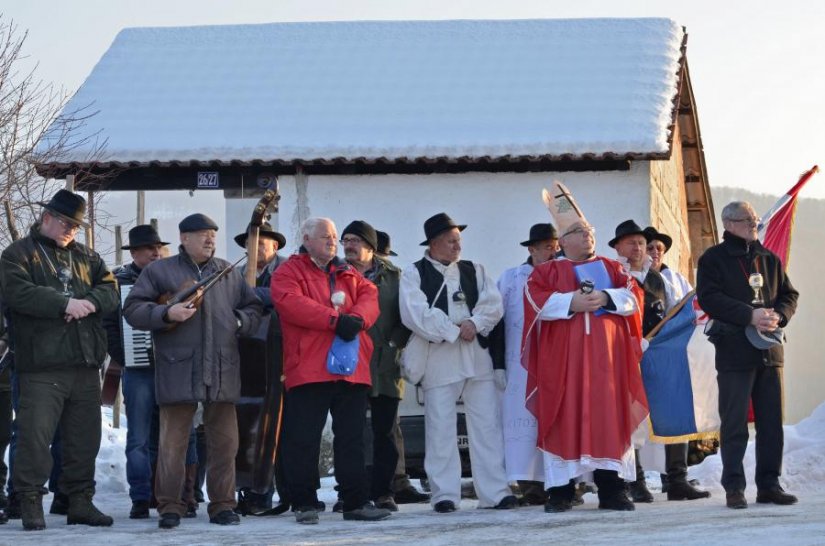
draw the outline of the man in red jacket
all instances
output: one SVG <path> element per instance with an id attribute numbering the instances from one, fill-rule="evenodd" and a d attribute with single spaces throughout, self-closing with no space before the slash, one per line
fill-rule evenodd
<path id="1" fill-rule="evenodd" d="M 281 319 L 284 342 L 285 401 L 282 454 L 287 483 L 298 524 L 318 524 L 316 484 L 321 435 L 328 411 L 333 419 L 335 472 L 344 504 L 344 520 L 374 521 L 390 517 L 389 510 L 376 508 L 370 501 L 366 481 L 363 437 L 373 344 L 367 332 L 379 315 L 377 287 L 336 255 L 338 239 L 334 223 L 326 218 L 309 218 L 302 226 L 302 249 L 276 271 L 271 284 L 272 301 Z M 348 374 L 329 371 L 328 359 L 332 346 L 355 340 L 359 342 L 356 367 Z"/>

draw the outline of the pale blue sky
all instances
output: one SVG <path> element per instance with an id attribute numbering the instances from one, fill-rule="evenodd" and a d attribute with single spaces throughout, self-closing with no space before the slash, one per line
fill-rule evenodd
<path id="1" fill-rule="evenodd" d="M 29 32 L 25 52 L 39 64 L 37 76 L 75 91 L 122 28 L 136 26 L 174 26 L 291 21 L 377 19 L 545 18 L 662 16 L 673 18 L 688 29 L 688 58 L 698 107 L 711 184 L 746 187 L 756 192 L 783 194 L 803 171 L 818 163 L 825 167 L 825 139 L 820 108 L 825 93 L 825 75 L 820 68 L 825 55 L 821 26 L 825 18 L 825 3 L 809 0 L 792 2 L 695 0 L 681 4 L 649 0 L 508 1 L 430 0 L 405 1 L 395 0 L 241 0 L 231 1 L 203 0 L 4 0 L 0 12 Z M 802 196 L 825 198 L 825 175 L 817 175 L 804 191 Z"/>

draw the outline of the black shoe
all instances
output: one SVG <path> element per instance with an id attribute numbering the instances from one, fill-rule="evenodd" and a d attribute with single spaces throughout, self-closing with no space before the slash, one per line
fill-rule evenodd
<path id="1" fill-rule="evenodd" d="M 756 500 L 757 503 L 770 503 L 780 505 L 790 505 L 798 502 L 798 498 L 791 494 L 785 492 L 781 487 L 778 485 L 770 489 L 764 490 L 758 490 Z"/>
<path id="2" fill-rule="evenodd" d="M 634 503 L 651 503 L 654 501 L 654 497 L 648 489 L 644 479 L 638 480 L 628 483 L 628 488 L 630 495 L 630 497 Z"/>
<path id="3" fill-rule="evenodd" d="M 162 529 L 172 529 L 178 527 L 180 524 L 180 517 L 177 513 L 167 513 L 161 514 L 159 520 L 158 527 Z"/>
<path id="4" fill-rule="evenodd" d="M 519 502 L 517 498 L 513 495 L 507 495 L 500 500 L 496 505 L 491 508 L 501 510 L 507 510 L 516 508 L 519 506 Z"/>
<path id="5" fill-rule="evenodd" d="M 312 507 L 304 507 L 294 510 L 295 518 L 297 523 L 304 524 L 319 524 L 319 519 L 318 512 Z"/>
<path id="6" fill-rule="evenodd" d="M 56 515 L 67 515 L 69 508 L 69 500 L 68 496 L 63 494 L 59 492 L 55 492 L 53 498 L 50 508 L 49 513 Z"/>
<path id="7" fill-rule="evenodd" d="M 446 500 L 437 502 L 434 506 L 434 511 L 438 513 L 448 513 L 456 511 L 456 506 L 452 501 Z"/>
<path id="8" fill-rule="evenodd" d="M 734 491 L 726 493 L 726 504 L 728 508 L 735 509 L 744 509 L 748 507 L 748 504 L 743 491 Z"/>
<path id="9" fill-rule="evenodd" d="M 10 520 L 3 510 L 0 510 L 0 525 L 5 524 Z"/>
<path id="10" fill-rule="evenodd" d="M 150 517 L 149 508 L 149 500 L 136 500 L 138 501 L 133 501 L 129 516 L 130 519 L 146 519 Z"/>
<path id="11" fill-rule="evenodd" d="M 618 491 L 609 496 L 604 499 L 600 498 L 598 508 L 600 509 L 620 511 L 635 511 L 635 504 L 629 499 L 624 491 Z"/>
<path id="12" fill-rule="evenodd" d="M 393 496 L 396 504 L 412 504 L 429 502 L 430 498 L 430 494 L 422 493 L 420 492 L 411 485 L 395 492 Z"/>
<path id="13" fill-rule="evenodd" d="M 687 481 L 682 480 L 678 481 L 671 481 L 668 485 L 667 497 L 668 501 L 694 500 L 698 499 L 707 498 L 711 496 L 710 492 L 697 489 Z"/>
<path id="14" fill-rule="evenodd" d="M 9 519 L 21 519 L 21 510 L 19 498 L 15 493 L 11 493 L 8 498 L 8 505 L 6 509 L 5 508 L 5 513 Z"/>
<path id="15" fill-rule="evenodd" d="M 367 502 L 360 508 L 353 510 L 343 512 L 343 520 L 368 521 L 379 521 L 388 518 L 391 514 L 390 510 L 383 508 L 378 508 L 371 502 Z"/>
<path id="16" fill-rule="evenodd" d="M 29 493 L 20 496 L 21 517 L 24 530 L 31 531 L 35 530 L 37 531 L 46 529 L 46 525 L 42 505 L 42 495 L 36 492 L 34 493 Z"/>
<path id="17" fill-rule="evenodd" d="M 343 513 L 344 509 L 344 505 L 343 501 L 339 499 L 334 504 L 332 510 L 333 513 Z"/>
<path id="18" fill-rule="evenodd" d="M 234 511 L 230 510 L 223 510 L 214 516 L 210 517 L 210 523 L 220 525 L 240 525 L 240 518 Z"/>
<path id="19" fill-rule="evenodd" d="M 196 505 L 187 505 L 186 510 L 183 517 L 186 518 L 196 518 L 197 516 L 197 510 L 198 506 Z"/>
<path id="20" fill-rule="evenodd" d="M 376 507 L 388 510 L 391 512 L 397 512 L 399 509 L 397 504 L 392 496 L 386 495 L 378 498 L 375 502 Z"/>
<path id="21" fill-rule="evenodd" d="M 551 496 L 544 505 L 544 511 L 547 513 L 559 513 L 571 510 L 573 506 L 571 501 L 563 498 L 559 498 L 554 496 Z"/>

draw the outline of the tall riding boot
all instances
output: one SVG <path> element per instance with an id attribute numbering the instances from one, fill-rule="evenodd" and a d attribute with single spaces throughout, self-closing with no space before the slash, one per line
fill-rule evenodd
<path id="1" fill-rule="evenodd" d="M 679 444 L 670 444 L 665 446 L 666 463 L 666 467 L 668 475 L 668 487 L 667 494 L 668 500 L 693 500 L 710 497 L 710 493 L 696 488 L 687 481 L 687 451 L 688 447 L 686 443 Z"/>
<path id="2" fill-rule="evenodd" d="M 186 506 L 186 512 L 184 517 L 193 518 L 197 516 L 198 501 L 195 498 L 195 489 L 197 482 L 198 468 L 198 464 L 187 464 L 185 467 L 185 474 L 184 487 L 182 493 L 182 500 Z"/>

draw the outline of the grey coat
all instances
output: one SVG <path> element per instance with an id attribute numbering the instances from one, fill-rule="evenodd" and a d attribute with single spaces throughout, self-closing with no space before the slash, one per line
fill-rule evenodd
<path id="1" fill-rule="evenodd" d="M 126 319 L 134 328 L 152 331 L 156 365 L 155 378 L 157 403 L 161 405 L 209 401 L 234 402 L 240 397 L 240 363 L 237 335 L 252 335 L 257 329 L 262 316 L 262 306 L 253 289 L 245 283 L 238 270 L 233 271 L 207 292 L 199 309 L 190 319 L 173 327 L 163 319 L 168 306 L 156 303 L 162 295 L 176 292 L 188 281 L 198 280 L 230 265 L 224 260 L 212 257 L 200 270 L 182 249 L 178 255 L 151 263 L 144 269 L 125 302 L 123 312 Z"/>

